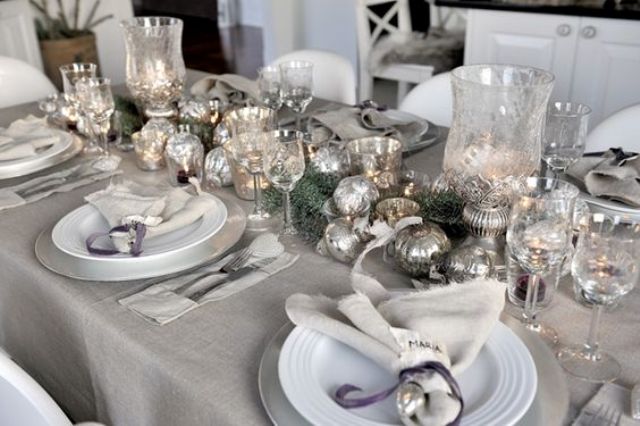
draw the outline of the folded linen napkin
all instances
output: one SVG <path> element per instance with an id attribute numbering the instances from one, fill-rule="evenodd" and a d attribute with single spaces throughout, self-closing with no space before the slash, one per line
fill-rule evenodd
<path id="1" fill-rule="evenodd" d="M 572 425 L 577 426 L 584 426 L 602 424 L 602 418 L 599 422 L 598 416 L 603 416 L 607 408 L 611 411 L 614 410 L 621 414 L 619 421 L 616 425 L 623 426 L 640 426 L 640 420 L 636 420 L 631 417 L 631 409 L 630 405 L 631 397 L 631 390 L 614 383 L 606 383 L 600 388 L 596 394 L 582 409 L 577 418 L 573 421 Z"/>
<path id="2" fill-rule="evenodd" d="M 209 99 L 217 99 L 228 105 L 245 105 L 249 100 L 258 100 L 258 88 L 256 82 L 239 75 L 231 74 L 223 74 L 221 75 L 213 75 L 205 77 L 193 84 L 190 91 L 193 96 L 205 97 Z"/>
<path id="3" fill-rule="evenodd" d="M 45 118 L 39 118 L 29 115 L 28 117 L 14 121 L 7 129 L 0 128 L 0 161 L 11 161 L 30 157 L 35 155 L 39 149 L 59 143 L 62 140 L 57 132 L 47 126 Z"/>
<path id="4" fill-rule="evenodd" d="M 196 301 L 189 298 L 188 296 L 228 279 L 229 274 L 218 273 L 219 269 L 237 254 L 237 251 L 210 265 L 205 266 L 189 273 L 172 278 L 146 288 L 140 292 L 119 300 L 120 304 L 135 312 L 146 320 L 159 325 L 164 325 L 180 317 L 186 313 L 208 302 L 219 301 L 252 287 L 267 278 L 289 267 L 295 263 L 299 256 L 284 251 L 270 263 L 247 274 L 233 281 L 224 283 L 215 287 Z M 194 283 L 184 292 L 175 292 L 191 281 Z"/>
<path id="5" fill-rule="evenodd" d="M 180 188 L 152 188 L 143 186 L 132 181 L 124 181 L 123 183 L 111 184 L 105 189 L 89 195 L 84 199 L 99 210 L 112 229 L 106 234 L 94 234 L 87 242 L 90 252 L 106 255 L 118 253 L 129 253 L 135 256 L 142 252 L 142 238 L 148 239 L 171 232 L 189 225 L 203 216 L 205 212 L 215 208 L 216 204 L 215 199 L 207 193 L 198 192 L 195 196 Z M 108 235 L 116 250 L 108 249 L 93 249 L 93 242 L 99 237 Z M 140 230 L 138 225 L 144 224 L 143 236 L 139 235 Z"/>
<path id="6" fill-rule="evenodd" d="M 398 295 L 387 291 L 377 280 L 362 269 L 362 262 L 366 253 L 389 242 L 397 232 L 406 226 L 420 222 L 419 218 L 410 217 L 400 220 L 393 229 L 381 222 L 377 222 L 368 230 L 375 237 L 356 261 L 352 273 L 352 286 L 356 293 L 340 299 L 296 294 L 287 299 L 286 310 L 291 322 L 325 334 L 352 347 L 401 378 L 401 382 L 412 381 L 421 386 L 427 396 L 427 405 L 416 413 L 420 424 L 437 425 L 458 424 L 463 404 L 456 394 L 457 383 L 445 379 L 444 375 L 429 371 L 415 372 L 413 368 L 419 368 L 430 363 L 438 363 L 455 376 L 463 372 L 474 360 L 497 322 L 504 305 L 505 285 L 494 279 L 482 279 Z M 358 400 L 345 399 L 345 393 L 357 388 L 348 384 L 336 393 L 336 401 L 346 408 L 361 406 Z M 389 395 L 387 390 L 364 400 Z"/>
<path id="7" fill-rule="evenodd" d="M 614 148 L 607 151 L 600 156 L 584 156 L 567 170 L 568 175 L 584 183 L 587 190 L 591 195 L 598 197 L 605 197 L 622 202 L 633 207 L 640 207 L 640 155 L 626 153 L 619 149 Z"/>
<path id="8" fill-rule="evenodd" d="M 0 211 L 28 204 L 46 198 L 55 193 L 68 192 L 75 189 L 122 173 L 122 170 L 103 171 L 93 168 L 91 164 L 81 164 L 56 172 L 46 175 L 34 178 L 17 185 L 0 189 Z"/>
<path id="9" fill-rule="evenodd" d="M 376 108 L 371 108 L 367 107 L 363 108 L 356 106 L 321 112 L 313 115 L 312 119 L 328 129 L 341 139 L 346 141 L 369 136 L 384 135 L 393 136 L 398 138 L 402 141 L 412 141 L 419 137 L 424 126 L 420 123 L 391 116 L 385 111 L 382 111 Z"/>

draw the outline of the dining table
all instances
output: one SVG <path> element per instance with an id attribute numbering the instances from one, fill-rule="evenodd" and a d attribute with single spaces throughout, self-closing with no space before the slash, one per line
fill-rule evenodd
<path id="1" fill-rule="evenodd" d="M 318 253 L 314 245 L 294 237 L 286 239 L 286 249 L 301 256 L 295 264 L 249 289 L 219 302 L 208 303 L 165 325 L 151 324 L 117 302 L 122 298 L 140 291 L 146 285 L 144 280 L 121 282 L 94 282 L 78 280 L 56 274 L 40 264 L 34 252 L 34 245 L 39 234 L 72 210 L 83 205 L 85 196 L 107 186 L 108 179 L 64 193 L 58 193 L 34 203 L 0 212 L 0 230 L 3 242 L 0 246 L 0 346 L 50 393 L 75 422 L 94 420 L 109 425 L 268 425 L 270 421 L 262 405 L 258 385 L 258 369 L 262 354 L 272 338 L 288 320 L 284 307 L 287 297 L 295 293 L 322 294 L 332 297 L 350 293 L 350 266 Z M 636 287 L 617 307 L 605 312 L 601 326 L 602 346 L 620 361 L 623 371 L 617 382 L 629 388 L 640 380 L 640 292 Z M 557 329 L 561 345 L 586 341 L 591 309 L 575 302 L 571 275 L 563 278 L 550 308 L 540 314 L 541 321 Z M 442 129 L 441 138 L 433 145 L 404 158 L 406 167 L 428 173 L 433 179 L 440 171 L 446 143 L 446 129 Z M 568 424 L 578 411 L 598 390 L 599 385 L 566 376 L 570 395 L 570 411 L 557 424 Z M 167 179 L 166 169 L 153 172 L 138 170 L 132 153 L 117 153 L 122 157 L 121 168 L 125 177 L 150 184 Z M 34 103 L 0 109 L 0 127 L 29 114 L 41 115 Z M 409 288 L 410 280 L 383 274 L 380 280 L 388 288 Z M 234 198 L 233 186 L 211 190 Z M 187 87 L 204 73 L 189 71 Z M 22 181 L 24 177 L 0 181 L 0 188 Z M 237 200 L 248 213 L 252 207 L 252 202 Z M 237 245 L 246 245 L 252 235 L 248 232 Z M 315 99 L 311 109 L 327 103 Z M 116 91 L 126 92 L 125 86 L 119 86 Z"/>

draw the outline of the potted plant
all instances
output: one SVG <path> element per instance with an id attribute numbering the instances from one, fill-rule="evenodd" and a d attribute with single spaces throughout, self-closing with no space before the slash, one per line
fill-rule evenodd
<path id="1" fill-rule="evenodd" d="M 54 15 L 49 8 L 49 0 L 29 0 L 31 5 L 40 13 L 41 17 L 35 21 L 45 72 L 60 90 L 62 85 L 59 67 L 65 64 L 75 62 L 90 62 L 98 65 L 98 59 L 95 35 L 92 30 L 101 23 L 113 17 L 113 15 L 107 15 L 97 18 L 95 16 L 101 0 L 95 0 L 86 18 L 81 21 L 80 16 L 80 0 L 75 1 L 69 14 L 65 11 L 62 0 L 56 0 L 58 12 Z"/>

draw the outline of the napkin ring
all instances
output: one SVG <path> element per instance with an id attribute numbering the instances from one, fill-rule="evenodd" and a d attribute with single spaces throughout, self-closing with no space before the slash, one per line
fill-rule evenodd
<path id="1" fill-rule="evenodd" d="M 135 257 L 139 256 L 142 252 L 142 244 L 144 237 L 146 234 L 146 225 L 141 222 L 132 222 L 114 227 L 105 233 L 100 232 L 91 234 L 86 240 L 86 247 L 89 253 L 97 255 L 108 256 L 120 253 L 120 251 L 115 249 L 103 249 L 94 247 L 93 245 L 97 239 L 117 233 L 124 233 L 128 234 L 128 243 L 130 248 L 129 253 Z"/>
<path id="2" fill-rule="evenodd" d="M 401 371 L 399 375 L 399 382 L 393 386 L 389 388 L 365 397 L 355 398 L 348 398 L 346 395 L 353 391 L 363 391 L 360 387 L 350 384 L 344 384 L 337 389 L 335 394 L 334 399 L 340 406 L 347 409 L 364 407 L 376 403 L 385 399 L 397 390 L 397 388 L 403 384 L 413 382 L 413 378 L 417 375 L 426 373 L 431 371 L 441 376 L 450 387 L 450 395 L 460 402 L 460 408 L 456 418 L 446 426 L 458 426 L 461 420 L 464 407 L 463 397 L 458 383 L 450 372 L 442 363 L 435 361 L 428 361 L 413 367 L 407 368 Z"/>

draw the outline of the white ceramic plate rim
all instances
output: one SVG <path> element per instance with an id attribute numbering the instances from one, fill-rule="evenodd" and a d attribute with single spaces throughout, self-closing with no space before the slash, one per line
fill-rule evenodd
<path id="1" fill-rule="evenodd" d="M 503 425 L 514 424 L 526 413 L 536 395 L 537 385 L 537 374 L 535 364 L 525 345 L 508 327 L 501 323 L 497 323 L 487 343 L 501 369 L 507 374 L 516 373 L 515 377 L 499 378 L 501 387 L 494 389 L 494 393 L 485 400 L 484 404 L 462 418 L 462 425 L 498 424 Z M 367 426 L 380 426 L 389 424 L 369 420 L 340 407 L 318 386 L 308 386 L 304 372 L 309 372 L 309 356 L 324 340 L 332 338 L 302 327 L 296 327 L 287 338 L 281 350 L 278 366 L 278 373 L 284 393 L 293 406 L 311 423 L 324 424 L 328 422 L 333 424 Z"/>
<path id="2" fill-rule="evenodd" d="M 400 110 L 394 109 L 390 109 L 383 112 L 390 118 L 398 120 L 414 122 L 419 123 L 422 127 L 421 129 L 412 141 L 404 141 L 407 143 L 412 143 L 420 140 L 425 133 L 429 130 L 430 124 L 427 120 L 408 112 Z"/>
<path id="3" fill-rule="evenodd" d="M 58 142 L 54 143 L 50 148 L 35 155 L 18 159 L 6 161 L 0 161 L 0 168 L 7 167 L 14 167 L 18 165 L 27 165 L 32 162 L 41 161 L 55 156 L 63 152 L 69 148 L 73 142 L 73 137 L 71 134 L 55 129 L 50 129 L 53 134 L 57 134 L 60 138 Z"/>
<path id="4" fill-rule="evenodd" d="M 130 256 L 126 254 L 110 256 L 96 256 L 91 254 L 87 251 L 78 251 L 75 247 L 71 247 L 66 244 L 68 240 L 64 238 L 64 234 L 79 217 L 91 215 L 100 214 L 96 208 L 88 204 L 86 204 L 70 212 L 57 222 L 52 231 L 52 240 L 55 246 L 63 252 L 71 256 L 81 259 L 86 259 L 94 261 L 115 262 L 138 262 L 141 258 L 150 259 L 164 255 L 170 252 L 177 252 L 186 250 L 197 245 L 210 238 L 221 229 L 227 218 L 227 209 L 223 202 L 217 197 L 211 194 L 206 193 L 202 193 L 201 196 L 207 196 L 212 198 L 216 205 L 215 207 L 208 210 L 197 222 L 197 228 L 179 240 L 175 245 L 168 250 L 147 254 L 143 253 L 137 257 Z"/>

